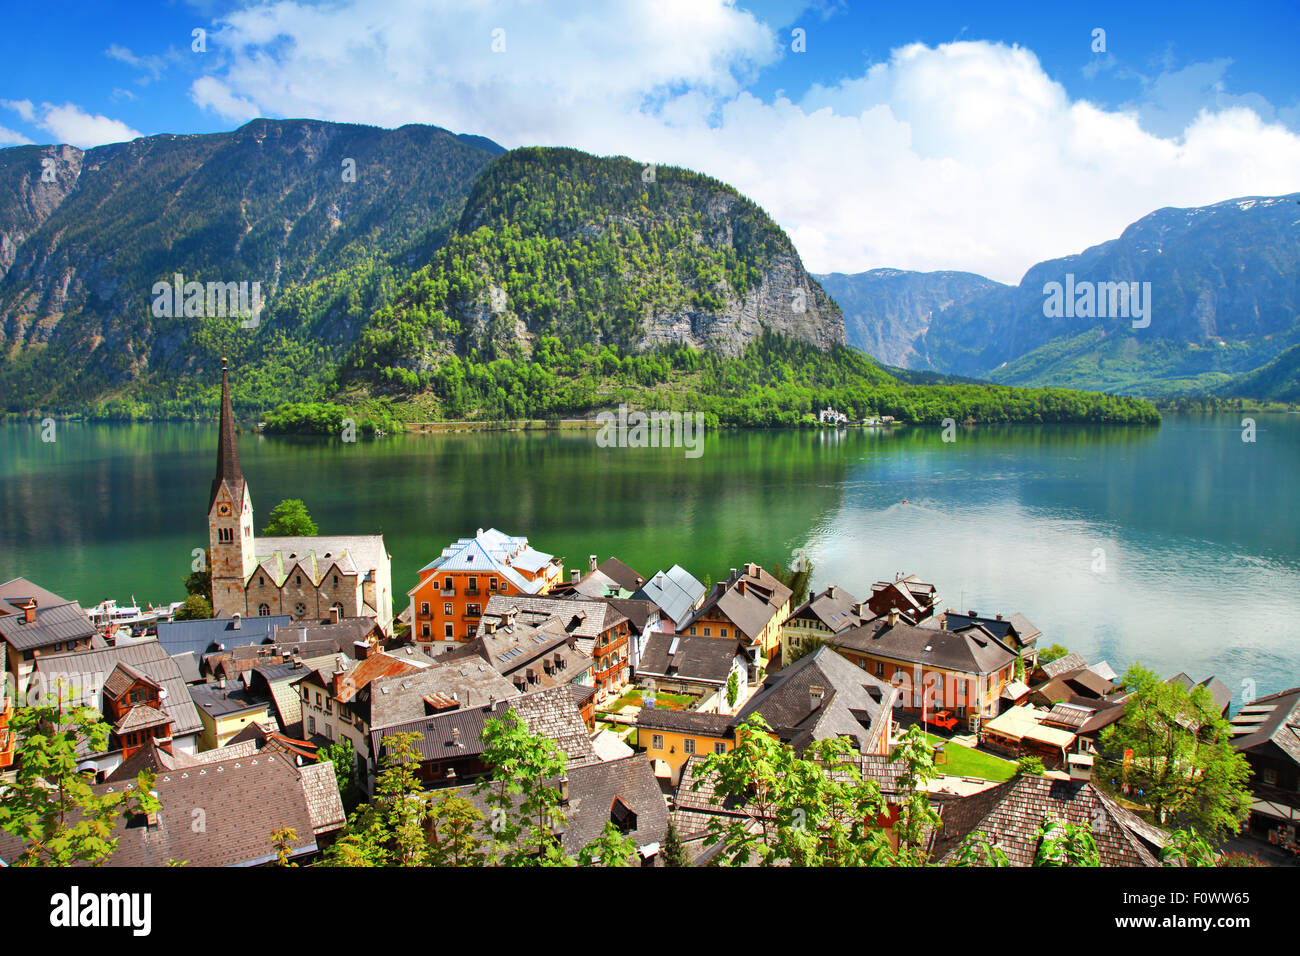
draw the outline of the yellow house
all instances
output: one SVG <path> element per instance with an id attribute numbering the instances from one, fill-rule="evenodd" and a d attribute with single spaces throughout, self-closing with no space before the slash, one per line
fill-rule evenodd
<path id="1" fill-rule="evenodd" d="M 220 748 L 252 722 L 265 724 L 274 722 L 269 710 L 270 702 L 256 699 L 249 695 L 243 684 L 238 681 L 229 685 L 224 681 L 192 686 L 190 692 L 200 716 L 202 729 L 199 740 L 199 751 L 205 751 Z"/>
<path id="2" fill-rule="evenodd" d="M 646 708 L 641 710 L 637 720 L 638 744 L 644 747 L 657 776 L 670 778 L 674 785 L 679 781 L 682 767 L 691 756 L 705 757 L 728 752 L 735 744 L 733 724 L 734 717 L 725 714 L 670 710 L 662 708 Z"/>
<path id="3" fill-rule="evenodd" d="M 742 568 L 733 570 L 727 581 L 716 584 L 699 609 L 677 629 L 691 635 L 741 640 L 750 661 L 750 682 L 758 680 L 758 672 L 781 653 L 782 625 L 790 613 L 791 590 L 757 564 L 749 563 Z"/>

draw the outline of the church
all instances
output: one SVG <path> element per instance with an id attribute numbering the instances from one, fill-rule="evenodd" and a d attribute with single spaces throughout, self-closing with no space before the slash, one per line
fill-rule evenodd
<path id="1" fill-rule="evenodd" d="M 382 535 L 352 535 L 301 537 L 256 537 L 251 496 L 240 466 L 226 365 L 223 359 L 219 442 L 216 473 L 211 489 L 208 517 L 214 615 L 250 617 L 287 614 L 301 621 L 339 620 L 351 617 L 373 618 L 387 636 L 392 634 L 391 556 L 387 553 Z"/>

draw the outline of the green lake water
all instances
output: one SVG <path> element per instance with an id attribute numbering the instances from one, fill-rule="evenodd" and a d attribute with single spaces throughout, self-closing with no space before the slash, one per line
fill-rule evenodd
<path id="1" fill-rule="evenodd" d="M 647 574 L 676 562 L 716 581 L 743 561 L 786 561 L 799 549 L 814 561 L 817 588 L 834 582 L 863 597 L 872 582 L 906 570 L 938 585 L 943 607 L 1025 614 L 1045 636 L 1121 670 L 1136 659 L 1169 675 L 1183 669 L 1196 679 L 1217 673 L 1237 694 L 1262 695 L 1300 682 L 1300 415 L 1257 415 L 1256 442 L 1242 442 L 1241 416 L 1168 417 L 1160 428 L 1028 426 L 966 430 L 946 444 L 937 429 L 900 429 L 894 432 L 710 432 L 701 458 L 686 458 L 681 449 L 599 448 L 594 433 L 474 433 L 356 443 L 241 435 L 240 451 L 259 527 L 280 498 L 303 498 L 323 533 L 383 532 L 393 559 L 394 590 L 401 596 L 448 541 L 489 525 L 529 537 L 536 547 L 565 557 L 566 569 L 613 554 Z M 157 602 L 180 599 L 193 548 L 206 546 L 205 514 L 215 459 L 216 426 L 58 424 L 55 442 L 42 442 L 39 425 L 0 424 L 0 582 L 19 574 L 88 606 L 106 598 Z"/>

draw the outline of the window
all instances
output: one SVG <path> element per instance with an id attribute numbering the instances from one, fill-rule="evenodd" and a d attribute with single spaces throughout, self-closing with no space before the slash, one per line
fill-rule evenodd
<path id="1" fill-rule="evenodd" d="M 696 753 L 696 742 L 694 738 L 685 738 L 683 742 L 683 749 L 686 754 L 690 754 L 692 755 Z"/>
<path id="2" fill-rule="evenodd" d="M 495 577 L 491 577 L 489 580 L 489 590 L 497 590 L 498 586 L 498 579 Z"/>
<path id="3" fill-rule="evenodd" d="M 477 583 L 477 576 L 469 576 L 467 587 L 467 591 L 471 593 L 476 592 L 478 588 Z"/>
<path id="4" fill-rule="evenodd" d="M 449 592 L 453 592 L 454 586 L 453 582 L 453 578 L 447 576 L 444 580 L 444 586 L 443 590 Z"/>
<path id="5" fill-rule="evenodd" d="M 316 731 L 316 724 L 314 716 L 309 715 L 307 718 L 308 732 L 314 734 Z"/>
<path id="6" fill-rule="evenodd" d="M 307 607 L 305 603 L 301 602 L 297 602 L 295 606 L 295 616 L 300 619 L 305 617 L 307 613 Z"/>
<path id="7" fill-rule="evenodd" d="M 714 742 L 713 749 L 714 753 L 718 755 L 722 755 L 726 753 L 726 747 L 724 742 Z"/>
<path id="8" fill-rule="evenodd" d="M 426 638 L 430 636 L 430 626 L 428 622 L 421 623 L 421 636 L 426 637 Z"/>
<path id="9" fill-rule="evenodd" d="M 321 707 L 322 703 L 321 693 L 317 692 L 315 695 L 315 700 L 317 708 Z"/>
<path id="10" fill-rule="evenodd" d="M 420 607 L 420 614 L 426 616 L 430 614 L 430 606 L 428 602 L 421 602 Z"/>
<path id="11" fill-rule="evenodd" d="M 728 637 L 728 630 L 725 626 L 720 629 L 720 637 L 724 638 Z"/>
<path id="12" fill-rule="evenodd" d="M 449 622 L 445 624 L 445 639 L 453 639 L 453 624 Z"/>
<path id="13" fill-rule="evenodd" d="M 1264 783 L 1270 785 L 1276 785 L 1277 781 L 1277 772 L 1275 768 L 1262 768 L 1261 777 Z"/>
<path id="14" fill-rule="evenodd" d="M 480 617 L 480 605 L 476 604 L 467 604 L 466 609 L 466 617 Z"/>
<path id="15" fill-rule="evenodd" d="M 295 575 L 295 586 L 301 586 L 301 575 Z"/>
<path id="16" fill-rule="evenodd" d="M 332 698 L 326 698 L 324 704 L 325 704 L 324 709 L 326 714 L 333 714 L 332 703 Z"/>
<path id="17" fill-rule="evenodd" d="M 664 750 L 664 738 L 662 734 L 654 734 L 652 737 L 652 749 L 659 750 Z"/>
<path id="18" fill-rule="evenodd" d="M 450 603 L 444 603 L 444 615 L 450 616 L 454 613 L 453 609 L 453 605 Z"/>
<path id="19" fill-rule="evenodd" d="M 263 617 L 270 616 L 270 608 L 268 604 L 264 603 L 258 605 L 258 614 Z"/>
<path id="20" fill-rule="evenodd" d="M 306 703 L 310 703 L 310 697 L 311 695 L 309 689 L 304 686 L 301 690 L 302 699 Z"/>
<path id="21" fill-rule="evenodd" d="M 707 637 L 711 635 L 711 628 L 706 625 L 703 629 L 703 635 Z"/>
<path id="22" fill-rule="evenodd" d="M 875 673 L 877 677 L 884 677 L 885 666 L 884 662 L 877 661 L 875 668 Z"/>

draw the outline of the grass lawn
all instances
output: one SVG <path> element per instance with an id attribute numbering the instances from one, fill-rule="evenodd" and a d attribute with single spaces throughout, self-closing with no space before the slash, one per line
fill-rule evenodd
<path id="1" fill-rule="evenodd" d="M 665 709 L 684 710 L 697 699 L 689 695 L 674 694 L 661 692 L 655 695 L 654 702 L 656 707 Z M 607 708 L 608 712 L 617 713 L 629 705 L 641 707 L 644 703 L 640 689 L 633 688 L 628 690 Z"/>
<path id="2" fill-rule="evenodd" d="M 927 734 L 927 738 L 932 745 L 944 743 L 948 762 L 936 765 L 939 771 L 948 775 L 979 778 L 999 782 L 1010 780 L 1015 775 L 1016 764 L 998 757 L 943 740 L 933 735 Z"/>

